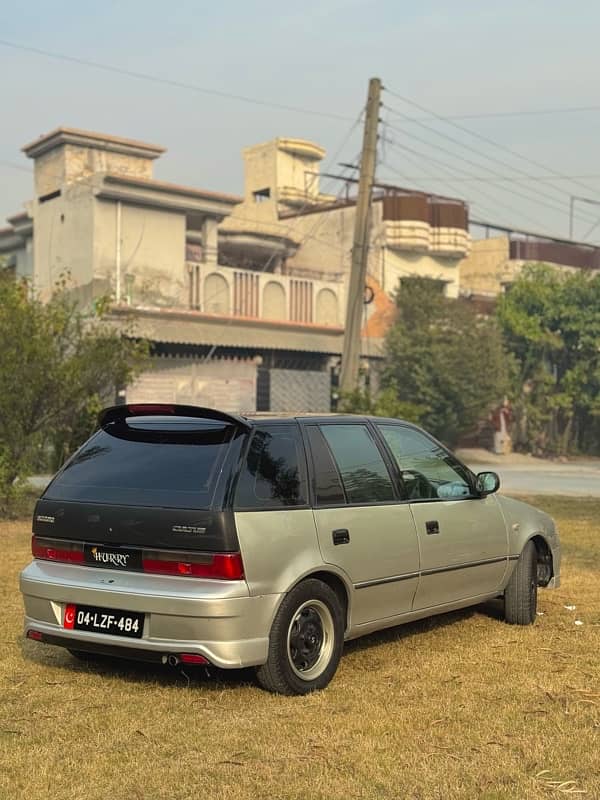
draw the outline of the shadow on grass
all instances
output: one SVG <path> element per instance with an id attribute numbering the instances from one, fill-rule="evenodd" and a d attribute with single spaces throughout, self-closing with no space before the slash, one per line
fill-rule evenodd
<path id="1" fill-rule="evenodd" d="M 154 663 L 124 659 L 104 655 L 84 654 L 80 657 L 73 655 L 66 649 L 46 644 L 31 643 L 23 638 L 20 643 L 23 658 L 40 666 L 50 666 L 68 673 L 103 676 L 114 678 L 140 685 L 159 685 L 165 688 L 189 688 L 200 687 L 212 691 L 222 691 L 228 688 L 238 688 L 249 685 L 256 685 L 253 669 L 243 669 L 223 670 L 212 666 L 204 667 L 181 665 L 175 667 Z"/>
<path id="2" fill-rule="evenodd" d="M 504 617 L 502 600 L 498 599 L 454 611 L 446 612 L 381 630 L 346 643 L 344 650 L 347 653 L 367 651 L 377 646 L 395 642 L 417 638 L 423 634 L 433 631 L 438 631 L 457 625 L 479 614 L 498 621 L 503 621 Z"/>
<path id="3" fill-rule="evenodd" d="M 115 658 L 110 656 L 92 655 L 80 658 L 72 655 L 65 649 L 48 645 L 39 646 L 22 638 L 20 645 L 24 659 L 42 666 L 48 666 L 74 673 L 112 677 L 135 684 L 157 684 L 166 688 L 201 688 L 213 692 L 257 686 L 253 668 L 224 670 L 213 666 L 199 667 L 186 665 L 172 666 Z M 395 626 L 363 636 L 345 643 L 344 654 L 363 653 L 368 657 L 369 650 L 394 642 L 412 639 L 426 633 L 457 625 L 477 615 L 482 614 L 494 620 L 503 620 L 502 602 L 497 599 L 485 603 Z"/>

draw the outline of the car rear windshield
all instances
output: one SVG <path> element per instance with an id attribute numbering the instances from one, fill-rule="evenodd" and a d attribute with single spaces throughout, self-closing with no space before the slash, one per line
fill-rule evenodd
<path id="1" fill-rule="evenodd" d="M 185 508 L 208 508 L 212 506 L 218 479 L 236 430 L 233 425 L 185 419 L 164 420 L 136 418 L 98 432 L 78 451 L 51 483 L 44 496 L 49 499 L 128 505 Z"/>

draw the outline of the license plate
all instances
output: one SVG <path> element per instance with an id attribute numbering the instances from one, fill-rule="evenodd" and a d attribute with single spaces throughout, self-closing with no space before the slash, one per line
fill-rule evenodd
<path id="1" fill-rule="evenodd" d="M 65 629 L 88 631 L 132 638 L 141 638 L 143 632 L 144 614 L 140 613 L 72 604 L 68 604 L 65 609 L 64 624 Z"/>

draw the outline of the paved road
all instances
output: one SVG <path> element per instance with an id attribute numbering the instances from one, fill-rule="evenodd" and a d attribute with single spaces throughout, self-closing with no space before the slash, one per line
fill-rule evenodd
<path id="1" fill-rule="evenodd" d="M 488 463 L 470 462 L 466 459 L 469 466 L 476 472 L 488 470 L 497 472 L 501 481 L 501 492 L 531 494 L 549 494 L 600 497 L 600 462 L 573 462 L 564 464 L 554 463 L 541 463 L 537 460 L 531 466 L 521 463 Z"/>

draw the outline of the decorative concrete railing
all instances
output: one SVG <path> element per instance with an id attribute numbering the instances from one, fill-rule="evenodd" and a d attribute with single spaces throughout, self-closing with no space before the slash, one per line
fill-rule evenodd
<path id="1" fill-rule="evenodd" d="M 186 261 L 189 283 L 189 307 L 210 314 L 334 326 L 342 325 L 345 306 L 344 286 L 341 282 L 317 280 L 227 267 Z"/>

